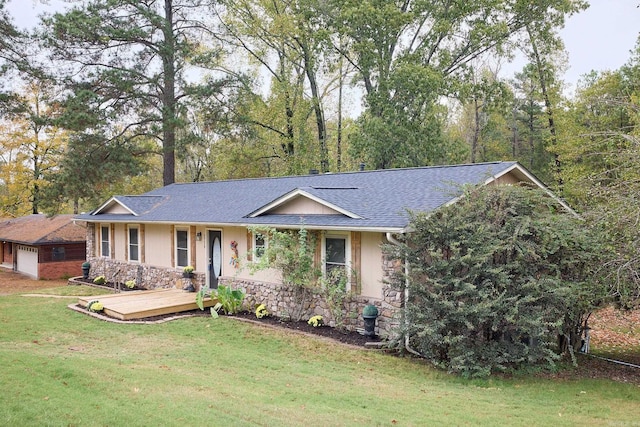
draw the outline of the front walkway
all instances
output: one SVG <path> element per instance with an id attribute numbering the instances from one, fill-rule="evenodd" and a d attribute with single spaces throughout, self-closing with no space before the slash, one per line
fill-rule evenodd
<path id="1" fill-rule="evenodd" d="M 139 291 L 135 291 L 95 296 L 80 297 L 78 303 L 80 306 L 85 307 L 92 301 L 98 300 L 103 304 L 104 308 L 103 313 L 114 318 L 122 320 L 130 320 L 183 312 L 198 309 L 195 293 L 176 289 L 156 289 L 158 290 Z M 208 297 L 204 299 L 204 307 L 212 307 L 217 302 Z"/>

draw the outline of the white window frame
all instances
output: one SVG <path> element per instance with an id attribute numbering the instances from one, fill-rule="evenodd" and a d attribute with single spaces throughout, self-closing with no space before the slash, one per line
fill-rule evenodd
<path id="1" fill-rule="evenodd" d="M 139 263 L 141 255 L 140 250 L 140 227 L 137 225 L 129 225 L 127 228 L 127 247 L 128 259 L 130 262 Z M 137 241 L 135 245 L 136 251 L 136 260 L 132 259 L 131 254 L 132 254 L 131 231 L 136 230 Z"/>
<path id="2" fill-rule="evenodd" d="M 268 240 L 267 236 L 261 233 L 257 232 L 252 232 L 252 246 L 253 262 L 259 262 L 263 256 L 265 251 L 268 247 Z M 263 242 L 262 245 L 258 245 L 258 240 L 260 236 Z M 262 254 L 257 250 L 262 247 Z"/>
<path id="3" fill-rule="evenodd" d="M 175 253 L 175 268 L 183 268 L 189 265 L 190 259 L 190 234 L 188 228 L 176 228 L 174 233 Z M 178 247 L 178 233 L 182 232 L 186 233 L 186 248 Z M 186 251 L 186 261 L 184 265 L 181 265 L 180 260 L 179 254 L 182 250 Z"/>
<path id="4" fill-rule="evenodd" d="M 325 279 L 327 276 L 327 239 L 341 239 L 345 241 L 345 261 L 344 265 L 347 275 L 346 291 L 351 291 L 351 277 L 352 273 L 351 262 L 351 238 L 350 233 L 330 232 L 323 233 L 322 242 L 322 274 Z"/>
<path id="5" fill-rule="evenodd" d="M 99 232 L 100 246 L 100 257 L 107 258 L 111 258 L 111 228 L 110 224 L 100 224 Z M 106 243 L 107 249 L 105 254 L 104 242 Z M 104 234 L 106 228 L 106 241 Z"/>

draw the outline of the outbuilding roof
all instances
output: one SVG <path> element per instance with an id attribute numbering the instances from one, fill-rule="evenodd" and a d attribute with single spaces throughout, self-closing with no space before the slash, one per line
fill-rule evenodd
<path id="1" fill-rule="evenodd" d="M 51 217 L 41 214 L 33 214 L 26 216 L 7 220 L 0 222 L 0 240 L 5 241 L 29 245 L 55 244 L 68 243 L 78 243 L 86 241 L 86 232 L 85 228 L 73 223 L 73 215 L 59 215 Z"/>
<path id="2" fill-rule="evenodd" d="M 453 201 L 460 196 L 463 185 L 486 184 L 507 174 L 514 174 L 521 180 L 528 181 L 545 188 L 543 184 L 516 162 L 494 162 L 488 163 L 321 174 L 270 178 L 246 179 L 193 183 L 178 183 L 159 188 L 139 196 L 115 196 L 91 213 L 77 216 L 79 220 L 90 222 L 163 223 L 179 224 L 236 225 L 242 226 L 261 225 L 280 227 L 300 227 L 332 229 L 403 231 L 409 222 L 408 211 L 428 212 Z M 325 209 L 322 213 L 291 213 L 278 209 L 297 198 L 304 198 Z"/>

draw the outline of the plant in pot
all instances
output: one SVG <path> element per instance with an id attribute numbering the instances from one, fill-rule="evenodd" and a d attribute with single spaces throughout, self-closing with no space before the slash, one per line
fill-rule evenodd
<path id="1" fill-rule="evenodd" d="M 193 276 L 194 267 L 192 266 L 187 266 L 183 268 L 183 277 L 186 278 L 192 278 Z"/>

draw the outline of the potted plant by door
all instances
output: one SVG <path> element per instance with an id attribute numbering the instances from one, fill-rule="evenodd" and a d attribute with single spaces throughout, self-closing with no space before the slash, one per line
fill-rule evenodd
<path id="1" fill-rule="evenodd" d="M 183 277 L 186 278 L 192 278 L 193 276 L 194 267 L 190 266 L 187 266 L 183 268 Z"/>

